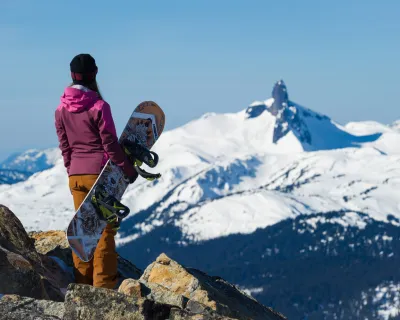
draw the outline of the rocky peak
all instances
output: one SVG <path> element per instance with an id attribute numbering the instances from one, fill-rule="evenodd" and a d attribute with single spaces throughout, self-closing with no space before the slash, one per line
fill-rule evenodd
<path id="1" fill-rule="evenodd" d="M 272 93 L 272 97 L 274 101 L 272 105 L 269 109 L 270 112 L 275 116 L 277 116 L 280 112 L 280 111 L 285 109 L 288 105 L 289 101 L 288 95 L 287 88 L 283 80 L 278 80 L 280 81 L 276 82 L 273 88 Z"/>
<path id="2" fill-rule="evenodd" d="M 311 134 L 305 122 L 301 116 L 301 109 L 294 103 L 289 100 L 287 88 L 285 82 L 282 80 L 278 80 L 275 84 L 272 91 L 272 98 L 264 102 L 255 102 L 246 109 L 247 119 L 259 117 L 264 111 L 268 111 L 270 113 L 276 118 L 273 136 L 273 143 L 276 143 L 291 131 L 294 133 L 301 143 L 311 144 Z M 305 117 L 310 116 L 311 115 L 307 111 L 303 111 Z"/>
<path id="3" fill-rule="evenodd" d="M 266 110 L 271 116 L 265 118 L 268 123 L 268 128 L 274 125 L 272 137 L 272 141 L 266 141 L 277 144 L 284 137 L 290 135 L 298 141 L 304 151 L 330 150 L 334 149 L 351 147 L 352 148 L 360 146 L 364 143 L 369 142 L 373 142 L 380 138 L 383 133 L 376 133 L 362 136 L 352 134 L 338 125 L 327 116 L 302 106 L 289 99 L 287 87 L 283 80 L 279 80 L 274 85 L 271 98 L 262 102 L 258 100 L 249 106 L 246 111 L 246 119 L 251 121 L 251 119 L 263 116 Z M 394 123 L 391 127 L 395 130 L 400 130 L 400 123 Z"/>

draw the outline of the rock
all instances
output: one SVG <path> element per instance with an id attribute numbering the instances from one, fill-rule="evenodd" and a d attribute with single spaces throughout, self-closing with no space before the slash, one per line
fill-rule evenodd
<path id="1" fill-rule="evenodd" d="M 36 251 L 40 254 L 42 262 L 46 270 L 46 277 L 51 279 L 59 288 L 66 288 L 68 284 L 73 282 L 74 280 L 72 265 L 73 264 L 72 257 L 64 231 L 48 231 L 46 232 L 30 232 L 29 235 L 33 241 Z"/>
<path id="2" fill-rule="evenodd" d="M 278 80 L 280 81 L 276 82 L 273 88 L 272 93 L 272 98 L 275 100 L 270 108 L 270 112 L 275 116 L 277 116 L 280 112 L 282 110 L 288 107 L 288 101 L 289 103 L 287 88 L 283 80 Z"/>
<path id="3" fill-rule="evenodd" d="M 118 290 L 118 292 L 131 296 L 135 297 L 138 299 L 145 297 L 159 303 L 163 304 L 167 304 L 178 307 L 182 309 L 186 307 L 188 300 L 187 298 L 183 296 L 170 291 L 166 288 L 160 285 L 153 283 L 147 283 L 147 285 L 142 284 L 140 281 L 132 279 L 127 279 L 123 281 Z"/>
<path id="4" fill-rule="evenodd" d="M 36 249 L 40 254 L 50 256 L 57 257 L 66 263 L 67 266 L 73 266 L 72 254 L 67 241 L 65 231 L 47 231 L 45 232 L 30 232 L 29 235 L 34 241 L 34 245 Z"/>
<path id="5" fill-rule="evenodd" d="M 132 263 L 119 255 L 118 256 L 118 273 L 119 283 L 126 279 L 134 279 L 138 280 L 141 276 L 144 273 Z"/>
<path id="6" fill-rule="evenodd" d="M 119 319 L 123 320 L 134 319 L 152 319 L 156 320 L 160 319 L 168 319 L 171 310 L 171 306 L 159 304 L 153 301 L 146 299 L 137 299 L 137 297 L 126 295 L 109 289 L 97 288 L 87 285 L 70 284 L 65 299 L 65 320 L 76 320 L 83 319 L 87 320 L 108 319 Z"/>
<path id="7" fill-rule="evenodd" d="M 121 284 L 119 287 L 118 292 L 122 293 L 126 295 L 135 297 L 138 299 L 142 297 L 142 291 L 141 284 L 138 280 L 132 279 L 125 279 Z"/>
<path id="8" fill-rule="evenodd" d="M 31 263 L 21 255 L 8 251 L 0 246 L 0 292 L 7 294 L 17 294 L 37 298 L 43 298 L 46 296 L 40 274 L 36 271 Z"/>
<path id="9" fill-rule="evenodd" d="M 154 283 L 147 283 L 147 286 L 151 291 L 148 297 L 156 302 L 168 304 L 174 306 L 176 306 L 182 309 L 184 309 L 185 308 L 188 301 L 188 298 L 180 294 L 177 294 L 168 290 L 168 289 L 161 285 Z"/>
<path id="10" fill-rule="evenodd" d="M 144 299 L 138 301 L 138 304 L 141 305 L 143 319 L 148 320 L 148 319 L 161 320 L 169 319 L 170 314 L 172 307 L 171 305 L 158 303 L 152 300 Z"/>
<path id="11" fill-rule="evenodd" d="M 36 300 L 32 298 L 17 296 L 19 295 L 5 295 L 0 301 L 0 311 L 1 319 L 7 319 L 11 320 L 16 319 L 32 320 L 43 319 L 63 319 L 65 310 L 64 307 L 64 303 L 60 302 L 56 302 L 44 300 Z"/>
<path id="12" fill-rule="evenodd" d="M 199 286 L 198 280 L 194 277 L 184 268 L 176 262 L 172 260 L 164 254 L 161 254 L 156 260 L 156 261 L 147 267 L 144 272 L 140 279 L 144 281 L 147 284 L 158 284 L 164 287 L 174 293 L 183 295 L 188 298 L 190 298 L 192 293 L 196 291 Z"/>
<path id="13" fill-rule="evenodd" d="M 235 320 L 234 318 L 230 318 L 222 316 L 219 315 L 215 313 L 209 314 L 195 314 L 188 311 L 176 308 L 172 308 L 170 315 L 169 320 Z"/>
<path id="14" fill-rule="evenodd" d="M 189 299 L 189 303 L 197 302 L 209 308 L 220 315 L 234 318 L 247 319 L 280 320 L 285 319 L 282 315 L 266 307 L 259 303 L 253 298 L 247 295 L 231 284 L 218 277 L 212 277 L 198 270 L 184 267 L 168 257 L 163 253 L 152 264 L 147 267 L 140 280 L 145 284 L 150 287 L 155 283 L 178 295 L 181 295 Z"/>
<path id="15" fill-rule="evenodd" d="M 36 252 L 33 242 L 29 237 L 20 221 L 6 206 L 0 205 L 0 246 L 9 251 L 22 256 L 29 260 L 33 264 L 40 267 L 41 265 L 40 255 Z"/>
<path id="16" fill-rule="evenodd" d="M 187 304 L 186 309 L 190 312 L 194 314 L 203 314 L 212 315 L 213 313 L 213 309 L 197 301 L 191 300 L 189 300 Z"/>
<path id="17" fill-rule="evenodd" d="M 259 117 L 263 112 L 267 111 L 267 108 L 265 104 L 260 102 L 260 104 L 257 104 L 249 106 L 246 110 L 246 115 L 248 119 L 255 118 Z"/>
<path id="18" fill-rule="evenodd" d="M 21 223 L 18 219 L 7 207 L 0 205 L 0 292 L 4 294 L 15 294 L 40 299 L 48 299 L 58 301 L 63 301 L 63 295 L 59 288 L 52 278 L 47 278 L 48 271 L 43 263 L 40 255 L 35 249 L 33 242 L 25 231 Z"/>
<path id="19" fill-rule="evenodd" d="M 72 276 L 73 266 L 72 254 L 64 231 L 48 231 L 44 232 L 31 232 L 29 236 L 33 239 L 36 250 L 43 255 L 51 257 L 55 260 L 59 259 L 65 263 Z M 142 271 L 129 261 L 118 255 L 118 275 L 117 288 L 126 279 L 139 279 L 142 274 Z"/>
<path id="20" fill-rule="evenodd" d="M 42 261 L 44 268 L 44 276 L 52 282 L 56 287 L 61 288 L 66 288 L 70 283 L 74 282 L 74 277 L 71 268 L 68 268 L 64 262 L 56 257 L 42 256 Z"/>
<path id="21" fill-rule="evenodd" d="M 157 263 L 162 265 L 166 265 L 166 266 L 171 264 L 171 260 L 172 261 L 166 254 L 163 253 L 159 255 L 156 260 Z"/>
<path id="22" fill-rule="evenodd" d="M 65 299 L 65 307 L 66 311 L 65 315 L 65 319 L 77 320 L 80 319 L 133 319 L 140 316 L 140 312 L 139 307 L 134 303 L 137 301 L 136 297 L 129 296 L 107 289 L 97 288 L 87 285 L 69 284 Z"/>

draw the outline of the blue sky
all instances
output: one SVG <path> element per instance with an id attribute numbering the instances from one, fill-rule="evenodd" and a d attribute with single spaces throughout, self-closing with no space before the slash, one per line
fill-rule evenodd
<path id="1" fill-rule="evenodd" d="M 373 120 L 388 123 L 400 118 L 397 98 L 400 86 L 400 1 L 319 1 L 315 0 L 257 1 L 214 0 L 170 1 L 43 1 L 0 0 L 0 83 L 1 91 L 0 160 L 13 152 L 27 149 L 58 146 L 54 125 L 54 111 L 65 86 L 69 84 L 69 63 L 74 55 L 84 52 L 94 55 L 99 68 L 98 81 L 104 97 L 111 105 L 118 133 L 120 133 L 130 113 L 138 103 L 144 100 L 155 100 L 166 111 L 167 129 L 175 128 L 208 112 L 238 112 L 255 100 L 270 98 L 273 83 L 283 77 L 288 87 L 289 97 L 294 101 L 331 117 L 341 123 L 357 120 Z"/>

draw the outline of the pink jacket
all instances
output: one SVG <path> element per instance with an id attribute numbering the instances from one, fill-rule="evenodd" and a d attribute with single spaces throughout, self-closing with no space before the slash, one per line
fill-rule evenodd
<path id="1" fill-rule="evenodd" d="M 126 175 L 131 177 L 136 174 L 131 163 L 126 156 L 119 144 L 117 135 L 109 104 L 99 98 L 97 93 L 82 86 L 66 87 L 61 99 L 61 103 L 55 111 L 55 125 L 61 151 L 66 169 L 69 176 L 81 174 L 99 174 L 108 159 L 112 161 L 123 169 Z"/>

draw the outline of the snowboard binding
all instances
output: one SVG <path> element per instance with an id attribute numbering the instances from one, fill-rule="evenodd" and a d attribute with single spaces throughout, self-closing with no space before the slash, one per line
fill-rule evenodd
<path id="1" fill-rule="evenodd" d="M 140 167 L 143 163 L 147 165 L 151 168 L 154 168 L 158 164 L 159 156 L 154 152 L 149 150 L 145 147 L 136 142 L 131 141 L 127 140 L 122 143 L 122 147 L 130 160 L 132 162 L 137 173 L 144 178 L 150 181 L 152 181 L 161 177 L 161 173 L 151 173 L 146 171 Z"/>
<path id="2" fill-rule="evenodd" d="M 113 196 L 109 195 L 106 191 L 103 186 L 99 185 L 95 187 L 95 188 L 91 198 L 91 201 L 95 208 L 98 215 L 100 219 L 112 225 L 112 226 L 115 231 L 118 230 L 122 219 L 128 215 L 130 211 L 128 207 L 124 205 Z"/>

